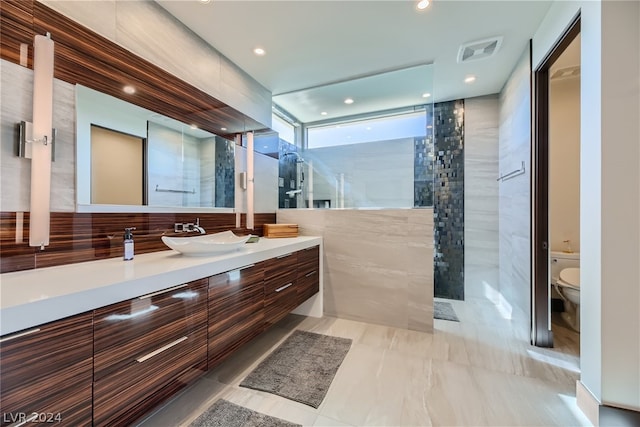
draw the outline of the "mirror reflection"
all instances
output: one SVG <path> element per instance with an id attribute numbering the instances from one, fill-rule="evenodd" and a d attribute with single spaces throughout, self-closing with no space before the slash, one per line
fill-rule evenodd
<path id="1" fill-rule="evenodd" d="M 229 140 L 85 87 L 76 85 L 78 207 L 99 205 L 138 206 L 153 208 L 233 208 L 235 196 L 235 143 Z"/>

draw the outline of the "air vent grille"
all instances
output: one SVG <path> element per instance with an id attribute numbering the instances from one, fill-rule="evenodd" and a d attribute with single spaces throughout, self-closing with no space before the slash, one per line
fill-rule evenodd
<path id="1" fill-rule="evenodd" d="M 555 80 L 566 79 L 580 76 L 580 66 L 578 65 L 576 66 L 571 66 L 558 69 L 552 72 L 550 79 Z"/>
<path id="2" fill-rule="evenodd" d="M 457 59 L 458 63 L 466 62 L 488 58 L 496 54 L 501 46 L 503 38 L 501 37 L 494 37 L 492 38 L 467 43 L 460 46 Z"/>

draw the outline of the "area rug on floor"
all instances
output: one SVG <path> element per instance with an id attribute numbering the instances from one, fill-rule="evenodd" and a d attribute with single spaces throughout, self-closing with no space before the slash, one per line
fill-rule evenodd
<path id="1" fill-rule="evenodd" d="M 223 399 L 221 399 L 216 402 L 204 413 L 197 418 L 189 427 L 300 427 L 300 425 L 283 420 L 282 419 L 266 415 L 232 403 Z"/>
<path id="2" fill-rule="evenodd" d="M 277 395 L 317 408 L 324 398 L 335 375 L 351 346 L 352 340 L 324 335 L 303 331 L 296 331 L 266 358 L 241 382 L 240 386 L 267 392 Z"/>
<path id="3" fill-rule="evenodd" d="M 434 318 L 439 319 L 460 322 L 453 308 L 451 303 L 447 302 L 438 301 L 434 301 Z"/>

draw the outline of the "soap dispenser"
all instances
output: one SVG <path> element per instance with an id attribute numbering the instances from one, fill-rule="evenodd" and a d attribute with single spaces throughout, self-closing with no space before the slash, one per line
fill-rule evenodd
<path id="1" fill-rule="evenodd" d="M 124 239 L 124 256 L 123 258 L 125 261 L 134 259 L 134 243 L 132 231 L 136 229 L 134 226 L 129 228 L 125 228 Z"/>

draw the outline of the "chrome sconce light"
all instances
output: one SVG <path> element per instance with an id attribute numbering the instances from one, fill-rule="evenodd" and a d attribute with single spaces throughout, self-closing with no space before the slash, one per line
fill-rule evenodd
<path id="1" fill-rule="evenodd" d="M 18 155 L 31 159 L 31 177 L 29 245 L 43 249 L 49 244 L 50 226 L 50 205 L 51 163 L 53 156 L 53 146 L 55 132 L 52 128 L 53 97 L 54 44 L 48 32 L 46 36 L 36 35 L 34 39 L 34 60 L 33 64 L 34 74 L 33 99 L 33 124 L 25 122 L 20 123 L 18 151 Z"/>

